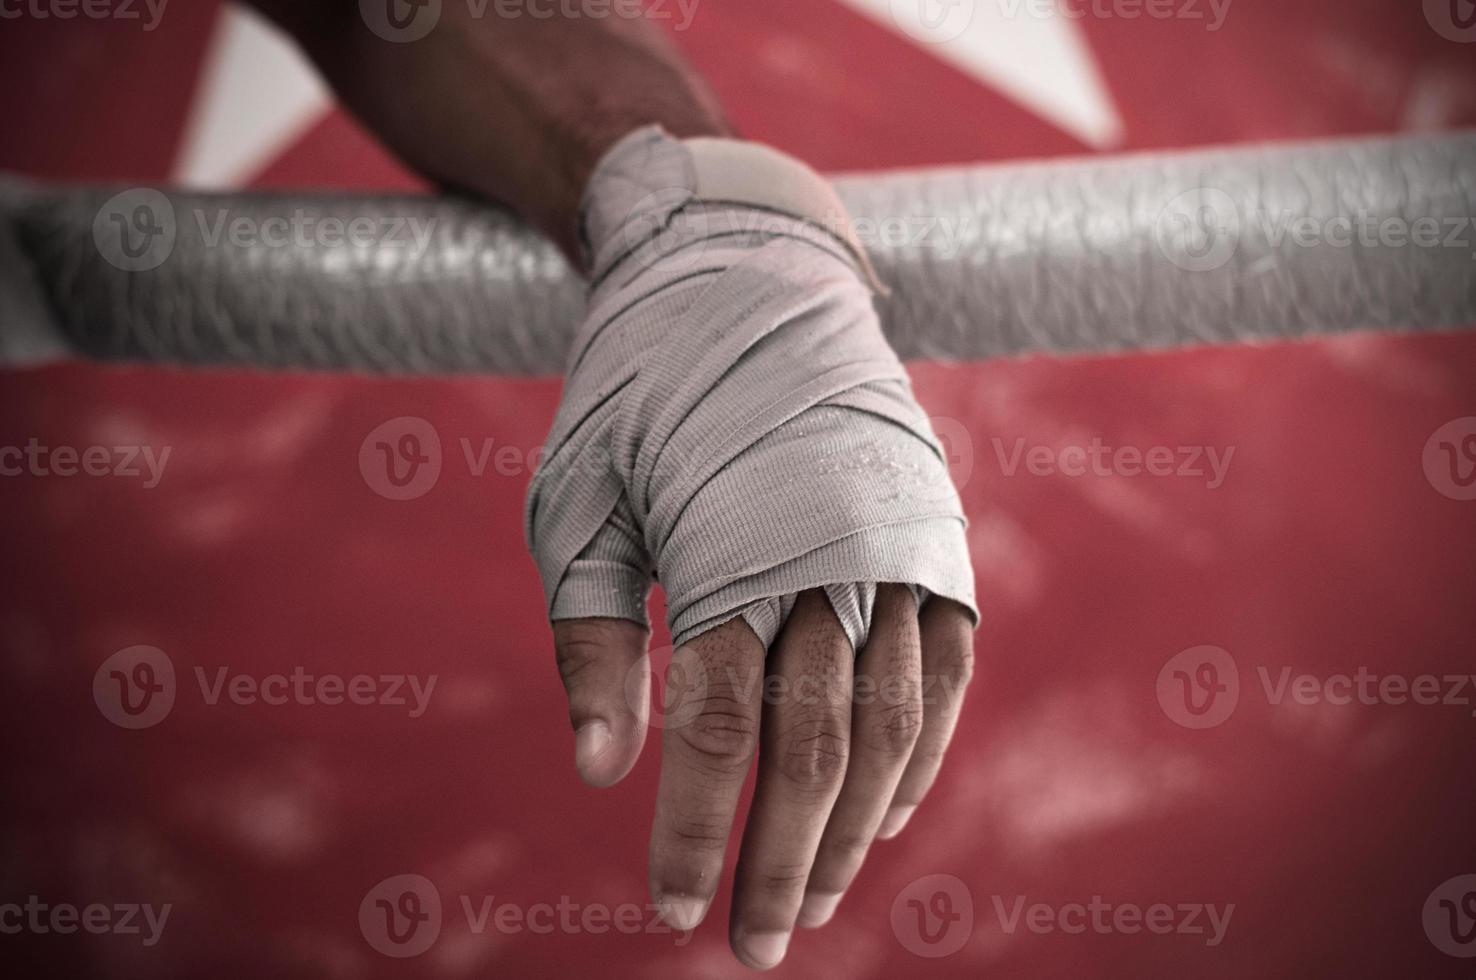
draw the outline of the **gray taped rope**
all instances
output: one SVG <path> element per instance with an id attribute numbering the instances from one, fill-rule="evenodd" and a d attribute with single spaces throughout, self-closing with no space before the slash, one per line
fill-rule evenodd
<path id="1" fill-rule="evenodd" d="M 836 185 L 890 295 L 878 302 L 884 331 L 902 358 L 968 359 L 1028 352 L 1090 352 L 1286 338 L 1365 328 L 1398 331 L 1463 327 L 1476 323 L 1476 134 L 1451 134 L 997 165 L 841 178 Z M 45 186 L 0 179 L 0 248 L 10 241 L 0 273 L 0 359 L 35 360 L 64 350 L 86 357 L 328 370 L 558 374 L 585 309 L 584 287 L 554 250 L 499 210 L 442 197 L 258 193 L 216 195 L 140 189 Z M 363 234 L 344 244 L 356 219 Z"/>

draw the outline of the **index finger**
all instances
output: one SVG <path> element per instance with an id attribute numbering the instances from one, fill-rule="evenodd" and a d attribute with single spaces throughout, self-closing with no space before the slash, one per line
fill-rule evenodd
<path id="1" fill-rule="evenodd" d="M 660 780 L 649 854 L 649 886 L 654 901 L 669 924 L 682 931 L 694 928 L 705 915 L 715 894 L 741 791 L 757 747 L 765 650 L 761 641 L 741 617 L 706 632 L 676 651 L 668 674 L 666 714 L 669 722 L 664 731 Z"/>

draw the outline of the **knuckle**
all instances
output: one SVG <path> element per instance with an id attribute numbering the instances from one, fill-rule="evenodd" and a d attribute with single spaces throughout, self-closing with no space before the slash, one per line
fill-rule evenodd
<path id="1" fill-rule="evenodd" d="M 761 892 L 768 898 L 780 898 L 799 894 L 803 889 L 809 877 L 810 869 L 808 865 L 785 863 L 766 868 L 755 875 L 755 880 Z"/>
<path id="2" fill-rule="evenodd" d="M 974 655 L 972 644 L 964 643 L 950 646 L 937 658 L 936 668 L 938 675 L 947 684 L 950 691 L 959 690 L 968 684 L 974 674 Z"/>
<path id="3" fill-rule="evenodd" d="M 936 771 L 941 765 L 946 754 L 947 746 L 945 742 L 930 739 L 919 743 L 915 749 L 911 762 L 916 764 L 924 771 Z"/>
<path id="4" fill-rule="evenodd" d="M 600 652 L 604 647 L 593 639 L 582 637 L 566 638 L 556 647 L 556 660 L 558 669 L 562 678 L 567 683 L 598 662 Z"/>
<path id="5" fill-rule="evenodd" d="M 682 850 L 702 854 L 722 853 L 726 847 L 729 828 L 725 822 L 716 818 L 707 819 L 688 815 L 679 815 L 674 818 L 670 827 L 670 834 L 674 843 Z"/>
<path id="6" fill-rule="evenodd" d="M 710 770 L 726 772 L 746 767 L 756 748 L 758 739 L 757 723 L 749 706 L 733 698 L 720 695 L 709 695 L 689 722 L 675 730 L 675 735 L 690 752 L 698 764 Z"/>
<path id="7" fill-rule="evenodd" d="M 780 773 L 793 784 L 806 791 L 823 792 L 837 788 L 844 775 L 848 759 L 847 724 L 835 712 L 818 712 L 796 724 L 781 736 L 777 761 Z"/>
<path id="8" fill-rule="evenodd" d="M 853 861 L 862 856 L 868 851 L 872 841 L 871 836 L 864 836 L 851 831 L 843 831 L 835 834 L 828 839 L 825 846 L 831 853 L 848 861 Z"/>
<path id="9" fill-rule="evenodd" d="M 593 666 L 607 659 L 613 651 L 618 651 L 630 642 L 629 630 L 640 630 L 633 624 L 602 619 L 563 620 L 555 624 L 555 658 L 560 673 L 566 682 Z"/>
<path id="10" fill-rule="evenodd" d="M 863 727 L 863 738 L 868 749 L 889 760 L 901 759 L 910 755 L 922 730 L 923 714 L 920 692 L 912 691 L 905 699 L 881 705 Z"/>

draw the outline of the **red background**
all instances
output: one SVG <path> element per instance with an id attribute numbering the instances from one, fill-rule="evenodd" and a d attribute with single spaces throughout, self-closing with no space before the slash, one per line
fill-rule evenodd
<path id="1" fill-rule="evenodd" d="M 173 902 L 163 942 L 149 949 L 124 936 L 0 936 L 0 957 L 42 955 L 56 972 L 104 976 L 728 976 L 743 973 L 726 951 L 726 890 L 706 925 L 681 949 L 670 935 L 470 935 L 455 905 L 458 893 L 520 904 L 645 902 L 645 847 L 659 759 L 655 739 L 626 783 L 599 793 L 579 783 L 540 591 L 521 539 L 520 506 L 529 474 L 472 476 L 458 440 L 531 450 L 542 441 L 559 393 L 557 379 L 404 380 L 79 365 L 0 373 L 0 444 L 171 446 L 158 488 L 123 478 L 0 477 L 0 535 L 7 571 L 0 609 L 6 804 L 0 900 Z M 1476 411 L 1476 344 L 1469 335 L 1367 336 L 1314 343 L 1126 357 L 913 365 L 920 400 L 969 430 L 960 465 L 984 620 L 977 637 L 979 672 L 942 780 L 901 838 L 879 846 L 828 928 L 798 935 L 780 976 L 1461 976 L 1425 937 L 1420 908 L 1441 881 L 1474 871 L 1471 706 L 1269 704 L 1254 670 L 1419 675 L 1473 670 L 1476 503 L 1445 498 L 1426 479 L 1420 454 L 1435 428 Z M 1215 34 L 1173 23 L 1085 18 L 1081 25 L 1125 126 L 1124 150 L 1398 131 L 1432 86 L 1445 94 L 1438 126 L 1476 123 L 1476 47 L 1442 40 L 1413 4 L 1237 1 Z M 681 43 L 710 77 L 743 130 L 835 170 L 1089 152 L 1077 139 L 831 0 L 707 0 Z M 6 21 L 0 75 L 10 97 L 0 128 L 0 167 L 52 179 L 166 180 L 174 159 L 217 5 L 179 3 L 149 35 L 114 23 Z M 193 667 L 251 672 L 439 674 L 424 718 L 383 707 L 205 705 L 193 685 Z M 1003 933 L 990 901 L 1235 904 L 1227 937 Z M 1032 443 L 1235 447 L 1226 479 L 1006 475 L 991 440 Z M 418 186 L 351 122 L 334 112 L 265 168 L 255 185 Z M 411 871 L 435 880 L 449 911 L 438 944 L 414 961 L 384 959 L 359 934 L 358 902 L 381 878 Z M 162 725 L 136 733 L 109 725 L 91 699 L 92 674 L 111 653 L 138 643 L 166 650 L 182 679 L 178 703 Z M 1193 732 L 1166 718 L 1154 694 L 1159 669 L 1178 651 L 1204 643 L 1226 648 L 1240 665 L 1241 703 L 1225 725 Z M 398 415 L 423 417 L 439 431 L 445 467 L 433 491 L 412 502 L 381 499 L 359 475 L 358 450 L 369 430 Z M 936 961 L 909 954 L 889 927 L 893 900 L 918 876 L 955 874 L 973 895 L 974 932 L 961 952 Z"/>

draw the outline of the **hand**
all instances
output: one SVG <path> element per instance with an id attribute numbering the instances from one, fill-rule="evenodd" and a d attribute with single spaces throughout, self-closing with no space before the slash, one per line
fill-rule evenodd
<path id="1" fill-rule="evenodd" d="M 668 677 L 665 716 L 679 721 L 664 728 L 660 785 L 649 855 L 650 892 L 674 929 L 695 929 L 715 897 L 742 785 L 758 748 L 761 767 L 736 870 L 730 930 L 733 950 L 746 965 L 763 970 L 781 961 L 795 924 L 817 928 L 829 919 L 858 871 L 873 840 L 898 835 L 932 784 L 951 738 L 972 669 L 972 620 L 965 606 L 935 597 L 919 614 L 909 589 L 889 583 L 879 587 L 870 636 L 858 658 L 821 590 L 802 593 L 771 652 L 740 617 L 707 632 L 675 651 Z M 558 664 L 568 693 L 579 773 L 591 786 L 610 786 L 630 772 L 646 738 L 649 704 L 627 697 L 627 678 L 648 668 L 645 628 L 619 618 L 559 621 L 554 628 Z M 772 691 L 804 692 L 793 697 L 762 696 L 761 682 Z M 644 673 L 631 691 L 649 692 Z"/>
<path id="2" fill-rule="evenodd" d="M 559 666 L 568 693 L 580 774 L 592 785 L 609 786 L 629 772 L 642 748 L 650 717 L 645 604 L 653 573 L 665 584 L 676 647 L 667 681 L 661 778 L 650 849 L 651 894 L 674 928 L 700 924 L 715 895 L 739 797 L 756 750 L 760 758 L 756 790 L 737 865 L 729 940 L 741 961 L 765 969 L 782 960 L 795 925 L 820 926 L 830 918 L 874 840 L 898 834 L 937 776 L 971 671 L 974 612 L 962 513 L 942 453 L 876 320 L 854 242 L 815 227 L 835 201 L 818 177 L 764 151 L 718 146 L 718 163 L 653 130 L 623 140 L 597 172 L 586 198 L 585 230 L 594 256 L 595 289 L 543 462 L 530 490 L 527 531 L 550 601 Z M 737 188 L 766 167 L 814 221 L 701 194 L 732 176 L 738 159 Z"/>

